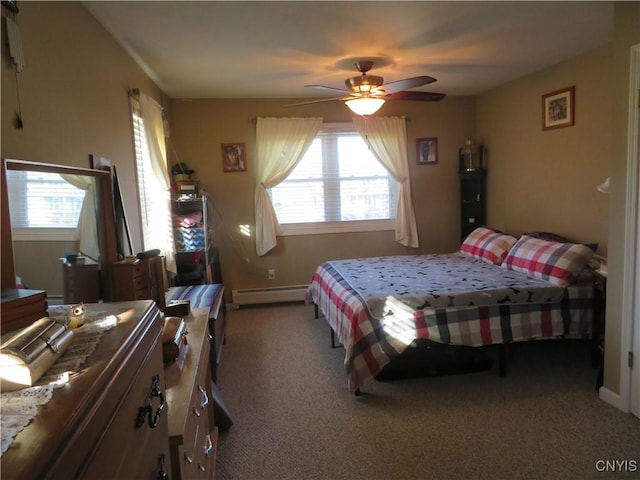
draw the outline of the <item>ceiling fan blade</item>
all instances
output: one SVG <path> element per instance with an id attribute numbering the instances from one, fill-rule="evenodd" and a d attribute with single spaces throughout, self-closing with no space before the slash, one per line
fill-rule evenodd
<path id="1" fill-rule="evenodd" d="M 320 99 L 301 102 L 291 104 L 283 105 L 286 107 L 304 105 L 320 103 L 334 101 L 347 100 L 354 97 L 347 96 L 349 97 L 324 98 Z"/>
<path id="2" fill-rule="evenodd" d="M 404 90 L 410 89 L 429 84 L 438 81 L 434 78 L 429 76 L 417 76 L 384 84 L 383 87 L 387 93 L 394 93 L 399 91 Z"/>
<path id="3" fill-rule="evenodd" d="M 317 85 L 313 84 L 315 85 L 306 85 L 303 87 L 315 88 L 327 90 L 336 91 L 343 93 L 349 93 L 349 91 L 345 89 L 336 88 L 322 85 Z"/>
<path id="4" fill-rule="evenodd" d="M 389 100 L 395 100 L 418 101 L 439 101 L 446 97 L 446 95 L 441 93 L 426 92 L 412 91 L 401 91 L 389 94 L 385 98 Z"/>

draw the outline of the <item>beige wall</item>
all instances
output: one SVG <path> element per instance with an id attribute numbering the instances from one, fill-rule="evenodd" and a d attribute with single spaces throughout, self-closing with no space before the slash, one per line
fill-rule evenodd
<path id="1" fill-rule="evenodd" d="M 239 225 L 254 225 L 253 197 L 255 186 L 255 118 L 259 116 L 320 116 L 327 122 L 350 121 L 349 110 L 340 102 L 319 105 L 283 108 L 291 99 L 198 100 L 172 100 L 170 152 L 197 172 L 194 176 L 210 194 L 215 211 L 216 241 L 220 245 L 224 282 L 227 289 L 306 284 L 319 263 L 328 259 L 421 252 L 452 252 L 459 245 L 459 205 L 457 171 L 457 150 L 467 137 L 474 134 L 474 99 L 470 97 L 450 97 L 441 102 L 388 102 L 381 111 L 382 116 L 408 116 L 408 150 L 412 191 L 417 220 L 421 248 L 417 250 L 408 249 L 396 243 L 393 231 L 364 233 L 279 237 L 277 247 L 262 258 L 255 255 L 255 237 L 243 237 L 239 232 Z M 222 168 L 221 143 L 246 142 L 248 154 L 248 172 L 223 173 Z M 439 161 L 437 165 L 417 166 L 415 162 L 415 139 L 422 137 L 438 137 Z M 271 268 L 276 269 L 276 280 L 267 280 L 266 271 Z"/>
<path id="2" fill-rule="evenodd" d="M 48 298 L 61 297 L 63 293 L 63 287 L 62 283 L 63 271 L 60 259 L 67 252 L 77 251 L 78 242 L 66 241 L 49 241 L 45 242 L 22 241 L 14 243 L 15 269 L 25 285 L 29 288 L 46 290 Z"/>
<path id="3" fill-rule="evenodd" d="M 160 91 L 115 41 L 94 19 L 79 2 L 20 2 L 20 13 L 15 17 L 21 32 L 26 68 L 16 76 L 4 40 L 2 45 L 1 120 L 1 154 L 3 158 L 12 158 L 89 168 L 89 154 L 96 154 L 110 158 L 117 168 L 123 190 L 135 249 L 140 250 L 140 232 L 136 194 L 130 113 L 127 93 L 129 89 L 137 87 L 160 100 Z M 60 263 L 42 262 L 43 249 L 38 249 L 37 254 L 20 256 L 32 263 L 27 268 L 33 271 L 42 270 L 42 278 L 49 279 L 40 286 L 36 280 L 29 280 L 32 288 L 49 288 L 61 293 L 61 285 L 54 287 L 51 279 L 61 279 Z M 14 126 L 15 114 L 18 110 L 17 95 L 18 86 L 24 127 L 21 131 Z M 56 261 L 66 250 L 56 244 L 45 248 L 55 253 Z M 2 21 L 3 39 L 6 39 L 5 26 Z"/>
<path id="4" fill-rule="evenodd" d="M 595 189 L 610 174 L 611 144 L 611 46 L 609 45 L 555 66 L 509 83 L 480 96 L 477 102 L 477 128 L 479 140 L 487 145 L 489 150 L 488 200 L 487 216 L 489 224 L 517 235 L 527 231 L 551 231 L 580 242 L 599 242 L 599 253 L 606 256 L 608 240 L 608 197 Z M 575 85 L 575 126 L 542 131 L 541 95 Z"/>

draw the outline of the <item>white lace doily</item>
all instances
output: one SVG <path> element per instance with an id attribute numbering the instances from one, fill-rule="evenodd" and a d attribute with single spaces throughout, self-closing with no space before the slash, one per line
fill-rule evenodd
<path id="1" fill-rule="evenodd" d="M 79 371 L 80 367 L 93 352 L 100 341 L 103 333 L 117 324 L 117 318 L 104 312 L 87 312 L 85 316 L 85 324 L 81 327 L 74 330 L 71 344 L 64 353 L 47 371 L 33 387 L 27 388 L 12 392 L 0 393 L 0 424 L 1 450 L 0 455 L 7 451 L 16 435 L 26 427 L 37 415 L 38 407 L 50 401 L 53 395 L 54 389 L 65 385 L 73 374 Z M 66 316 L 67 306 L 49 306 L 49 317 L 54 319 Z M 2 344 L 17 332 L 12 332 L 1 337 Z"/>

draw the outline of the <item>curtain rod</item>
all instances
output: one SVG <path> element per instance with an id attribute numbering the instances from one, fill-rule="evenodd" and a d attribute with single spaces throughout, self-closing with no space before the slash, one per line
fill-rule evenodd
<path id="1" fill-rule="evenodd" d="M 254 125 L 257 124 L 257 118 L 259 117 L 253 117 L 249 119 L 249 123 L 254 124 Z M 411 118 L 412 117 L 402 116 L 406 121 L 407 122 L 411 122 Z M 349 123 L 347 122 L 342 122 L 345 123 Z M 325 123 L 324 121 L 323 123 Z M 329 123 L 331 123 L 330 121 Z M 338 123 L 340 123 L 339 121 Z M 137 89 L 136 90 L 137 92 Z"/>

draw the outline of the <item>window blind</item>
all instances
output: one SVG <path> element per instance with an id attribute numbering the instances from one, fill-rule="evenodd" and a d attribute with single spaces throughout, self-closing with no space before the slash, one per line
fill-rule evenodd
<path id="1" fill-rule="evenodd" d="M 163 188 L 156 179 L 153 173 L 149 151 L 149 147 L 142 117 L 140 113 L 140 104 L 137 98 L 131 96 L 132 114 L 138 192 L 140 203 L 140 210 L 142 225 L 142 231 L 143 249 L 148 250 L 158 248 L 164 251 L 167 245 L 173 245 L 171 217 L 167 212 L 169 207 L 170 193 Z"/>
<path id="2" fill-rule="evenodd" d="M 79 217 L 85 192 L 65 181 L 59 174 L 42 172 L 7 170 L 7 192 L 10 199 L 9 205 L 11 222 L 14 239 L 19 240 L 74 240 Z"/>
<path id="3" fill-rule="evenodd" d="M 136 163 L 136 167 L 138 190 L 140 202 L 140 210 L 142 222 L 142 229 L 143 245 L 145 250 L 153 248 L 149 246 L 153 237 L 152 218 L 153 190 L 153 176 L 151 172 L 151 167 L 148 150 L 147 141 L 142 118 L 140 114 L 140 106 L 137 98 L 132 98 L 132 114 L 134 138 Z"/>

